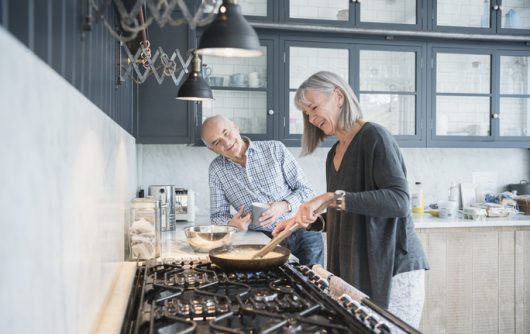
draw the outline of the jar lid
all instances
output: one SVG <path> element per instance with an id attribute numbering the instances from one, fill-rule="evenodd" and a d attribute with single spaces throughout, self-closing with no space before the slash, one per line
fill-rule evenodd
<path id="1" fill-rule="evenodd" d="M 140 208 L 152 208 L 156 207 L 157 201 L 154 197 L 150 196 L 143 198 L 135 198 L 131 200 L 131 203 L 133 207 Z"/>

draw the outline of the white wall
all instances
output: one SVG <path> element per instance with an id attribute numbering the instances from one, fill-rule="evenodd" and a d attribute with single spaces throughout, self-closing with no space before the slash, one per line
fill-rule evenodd
<path id="1" fill-rule="evenodd" d="M 522 179 L 530 179 L 530 152 L 525 149 L 499 149 L 403 148 L 402 152 L 405 159 L 410 183 L 421 181 L 424 187 L 426 203 L 447 199 L 451 182 L 461 183 L 471 181 L 472 171 L 484 171 L 498 173 L 498 191 L 502 191 L 504 186 L 510 183 L 517 183 Z M 170 184 L 193 189 L 198 193 L 196 202 L 199 209 L 198 215 L 202 216 L 202 223 L 208 214 L 209 202 L 208 177 L 208 165 L 215 155 L 205 147 L 190 147 L 182 145 L 137 145 L 138 165 L 138 184 L 145 189 L 151 184 Z M 318 148 L 314 154 L 300 158 L 300 148 L 290 148 L 304 170 L 317 193 L 325 192 L 325 160 L 329 148 Z"/>
<path id="2" fill-rule="evenodd" d="M 4 64 L 0 78 L 0 165 L 0 220 L 2 235 L 0 254 L 2 268 L 0 276 L 0 327 L 4 333 L 89 333 L 94 326 L 99 312 L 124 254 L 124 220 L 125 206 L 134 195 L 136 178 L 136 155 L 135 140 L 59 75 L 0 27 L 0 43 L 8 52 L 3 52 L 0 58 Z"/>

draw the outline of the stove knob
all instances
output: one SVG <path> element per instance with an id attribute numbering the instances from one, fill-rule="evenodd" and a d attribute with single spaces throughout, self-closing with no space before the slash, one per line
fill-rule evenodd
<path id="1" fill-rule="evenodd" d="M 299 271 L 305 275 L 307 275 L 307 273 L 311 271 L 309 267 L 305 265 L 300 265 L 299 270 Z"/>
<path id="2" fill-rule="evenodd" d="M 316 283 L 318 287 L 322 290 L 325 290 L 329 288 L 329 285 L 327 281 L 321 278 L 316 282 L 318 283 Z"/>

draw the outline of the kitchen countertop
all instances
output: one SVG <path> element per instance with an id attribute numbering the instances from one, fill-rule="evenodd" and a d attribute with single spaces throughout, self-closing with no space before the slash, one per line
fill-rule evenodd
<path id="1" fill-rule="evenodd" d="M 416 228 L 438 228 L 479 227 L 505 227 L 530 226 L 530 215 L 517 215 L 513 217 L 495 218 L 487 218 L 484 221 L 459 218 L 440 218 L 434 217 L 427 213 L 423 214 L 413 214 L 414 224 Z"/>

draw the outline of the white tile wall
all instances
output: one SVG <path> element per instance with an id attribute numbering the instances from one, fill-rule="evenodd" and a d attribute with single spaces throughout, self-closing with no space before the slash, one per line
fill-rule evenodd
<path id="1" fill-rule="evenodd" d="M 0 77 L 0 143 L 0 204 L 2 239 L 0 246 L 2 269 L 0 277 L 0 328 L 6 333 L 89 333 L 96 324 L 98 315 L 124 254 L 124 228 L 125 206 L 134 195 L 136 183 L 135 140 L 59 75 L 0 27 L 0 44 L 10 52 L 0 55 L 5 66 Z"/>

